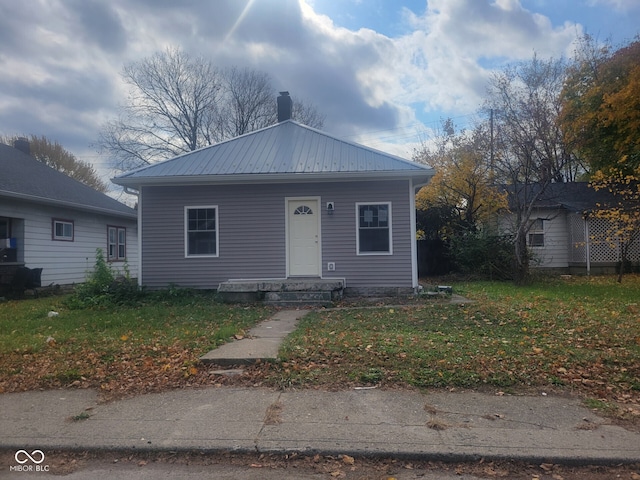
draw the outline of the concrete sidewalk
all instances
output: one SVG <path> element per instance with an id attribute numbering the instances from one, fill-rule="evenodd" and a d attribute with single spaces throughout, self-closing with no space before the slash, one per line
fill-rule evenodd
<path id="1" fill-rule="evenodd" d="M 228 451 L 278 453 L 293 452 L 412 458 L 424 460 L 464 461 L 482 458 L 570 464 L 611 464 L 640 462 L 640 434 L 612 425 L 581 405 L 580 400 L 546 396 L 499 396 L 476 393 L 423 393 L 405 391 L 355 390 L 336 392 L 314 391 L 280 391 L 258 388 L 209 388 L 180 390 L 157 394 L 149 394 L 100 405 L 96 392 L 85 390 L 58 390 L 0 395 L 0 449 L 12 451 L 57 450 L 181 451 L 198 452 Z"/>

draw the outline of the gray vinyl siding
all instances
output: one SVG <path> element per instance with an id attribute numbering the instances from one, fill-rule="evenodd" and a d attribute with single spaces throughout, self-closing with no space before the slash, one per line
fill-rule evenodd
<path id="1" fill-rule="evenodd" d="M 345 278 L 348 287 L 412 287 L 411 243 L 414 239 L 410 224 L 410 196 L 408 179 L 388 181 L 287 184 L 162 187 L 142 187 L 142 283 L 152 289 L 174 284 L 187 287 L 214 289 L 222 282 L 231 279 L 286 278 L 286 197 L 319 197 L 321 214 L 322 277 L 327 278 Z M 356 202 L 378 203 L 391 201 L 393 255 L 356 255 Z M 185 258 L 184 243 L 184 206 L 218 206 L 219 256 L 211 258 Z M 327 214 L 326 203 L 330 201 L 335 203 L 334 215 Z M 327 262 L 335 262 L 336 271 L 327 271 Z"/>

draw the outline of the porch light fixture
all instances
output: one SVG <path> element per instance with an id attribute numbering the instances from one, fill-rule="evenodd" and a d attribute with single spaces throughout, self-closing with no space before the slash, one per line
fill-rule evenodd
<path id="1" fill-rule="evenodd" d="M 328 214 L 331 215 L 333 214 L 335 209 L 334 202 L 327 202 L 326 206 Z"/>

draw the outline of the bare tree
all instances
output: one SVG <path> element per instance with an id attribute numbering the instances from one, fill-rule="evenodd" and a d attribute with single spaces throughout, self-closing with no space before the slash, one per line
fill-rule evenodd
<path id="1" fill-rule="evenodd" d="M 316 129 L 322 129 L 324 125 L 325 115 L 320 112 L 315 105 L 304 100 L 292 96 L 293 107 L 292 118 L 300 123 Z"/>
<path id="2" fill-rule="evenodd" d="M 119 118 L 106 124 L 102 132 L 99 144 L 116 158 L 118 167 L 124 169 L 151 163 L 208 145 L 216 138 L 217 115 L 221 84 L 220 74 L 209 61 L 203 58 L 191 58 L 187 53 L 175 48 L 169 48 L 163 52 L 125 66 L 122 75 L 124 81 L 130 88 L 130 95 L 123 107 Z"/>
<path id="3" fill-rule="evenodd" d="M 562 133 L 557 122 L 560 110 L 559 96 L 562 89 L 566 71 L 564 61 L 551 59 L 544 62 L 535 56 L 531 61 L 511 66 L 493 76 L 489 85 L 486 107 L 494 113 L 496 130 L 493 162 L 497 177 L 509 185 L 511 195 L 516 262 L 515 279 L 521 282 L 525 281 L 529 272 L 529 253 L 526 241 L 527 234 L 532 224 L 530 219 L 533 208 L 550 183 L 573 180 L 576 172 L 574 159 L 564 146 Z"/>
<path id="4" fill-rule="evenodd" d="M 224 98 L 224 105 L 220 122 L 222 135 L 219 140 L 235 137 L 267 126 L 274 123 L 275 92 L 271 84 L 271 79 L 266 73 L 246 68 L 233 67 L 223 72 Z"/>
<path id="5" fill-rule="evenodd" d="M 257 70 L 246 68 L 231 67 L 223 72 L 223 89 L 219 123 L 220 127 L 218 141 L 238 136 L 277 123 L 277 113 L 276 92 L 273 86 L 271 77 L 267 74 Z M 293 106 L 292 119 L 311 127 L 321 129 L 324 123 L 324 117 L 312 103 L 293 97 Z"/>
<path id="6" fill-rule="evenodd" d="M 28 135 L 30 155 L 42 163 L 100 192 L 105 193 L 108 191 L 108 187 L 100 178 L 93 165 L 87 162 L 79 160 L 71 153 L 63 147 L 56 141 L 50 140 L 44 136 Z M 0 143 L 13 144 L 18 138 L 26 136 L 14 136 L 16 137 L 4 138 L 0 137 Z"/>
<path id="7" fill-rule="evenodd" d="M 220 73 L 209 60 L 201 57 L 193 58 L 176 47 L 124 66 L 122 77 L 131 90 L 126 102 L 122 105 L 119 117 L 104 124 L 98 144 L 101 149 L 112 155 L 116 169 L 124 170 L 149 164 L 225 140 L 275 123 L 277 116 L 276 95 L 270 77 L 265 73 L 251 69 L 241 69 L 233 67 Z M 324 118 L 311 103 L 294 101 L 294 118 L 312 127 L 321 128 Z"/>

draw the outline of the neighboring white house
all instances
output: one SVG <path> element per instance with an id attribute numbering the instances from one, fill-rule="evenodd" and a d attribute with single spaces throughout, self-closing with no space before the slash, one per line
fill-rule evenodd
<path id="1" fill-rule="evenodd" d="M 41 281 L 42 286 L 53 284 L 66 285 L 85 281 L 87 273 L 94 268 L 97 249 L 101 249 L 114 270 L 121 271 L 127 266 L 134 275 L 138 268 L 137 233 L 137 214 L 135 210 L 39 162 L 28 154 L 28 142 L 22 140 L 14 148 L 0 143 L 0 289 L 7 289 L 17 268 L 24 266 L 33 269 L 42 268 Z"/>
<path id="2" fill-rule="evenodd" d="M 612 226 L 605 220 L 594 217 L 591 213 L 601 205 L 605 205 L 613 200 L 608 191 L 595 191 L 585 182 L 551 183 L 534 205 L 530 218 L 530 228 L 527 235 L 527 243 L 533 255 L 532 267 L 556 270 L 567 273 L 612 273 L 621 259 L 620 245 L 613 245 L 606 239 L 611 237 Z M 634 263 L 640 262 L 640 234 L 630 246 L 627 259 Z M 508 232 L 513 231 L 512 223 L 513 213 L 502 217 L 502 229 Z"/>

